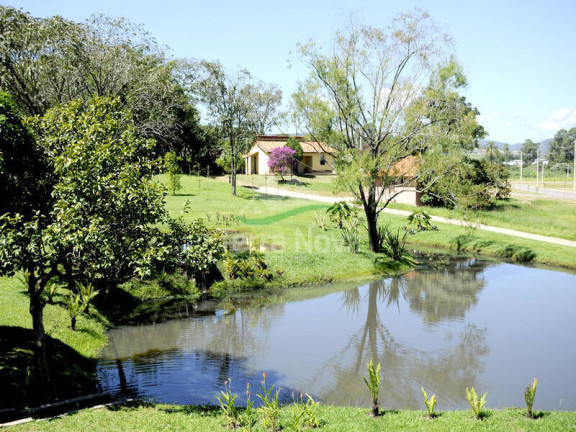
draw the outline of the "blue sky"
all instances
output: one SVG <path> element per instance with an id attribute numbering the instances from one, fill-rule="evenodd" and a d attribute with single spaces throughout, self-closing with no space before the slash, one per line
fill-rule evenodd
<path id="1" fill-rule="evenodd" d="M 481 122 L 489 132 L 489 139 L 513 144 L 529 139 L 540 140 L 552 137 L 558 129 L 576 127 L 576 0 L 490 0 L 476 1 L 432 0 L 416 2 L 411 0 L 306 0 L 182 1 L 116 0 L 0 0 L 0 4 L 20 7 L 39 18 L 58 14 L 76 21 L 83 21 L 95 12 L 124 17 L 143 25 L 160 42 L 170 47 L 174 57 L 220 60 L 227 67 L 244 66 L 257 78 L 276 83 L 283 89 L 285 102 L 295 89 L 297 81 L 305 77 L 307 71 L 294 60 L 289 68 L 290 52 L 295 50 L 298 43 L 311 39 L 327 42 L 336 30 L 345 26 L 351 11 L 363 22 L 384 28 L 396 14 L 419 7 L 429 13 L 435 22 L 455 39 L 457 57 L 464 67 L 469 83 L 464 96 L 481 111 Z"/>

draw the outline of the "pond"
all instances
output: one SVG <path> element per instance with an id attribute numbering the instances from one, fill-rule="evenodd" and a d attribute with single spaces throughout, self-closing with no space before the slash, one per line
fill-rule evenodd
<path id="1" fill-rule="evenodd" d="M 534 409 L 576 409 L 576 346 L 573 335 L 576 328 L 576 276 L 568 273 L 470 259 L 454 263 L 440 270 L 413 271 L 401 277 L 385 278 L 361 285 L 347 284 L 289 289 L 257 296 L 202 304 L 200 308 L 182 307 L 178 319 L 113 329 L 110 333 L 110 342 L 100 361 L 99 374 L 103 390 L 109 392 L 122 391 L 169 403 L 196 404 L 217 404 L 215 396 L 230 376 L 240 404 L 245 401 L 244 392 L 247 382 L 256 390 L 265 371 L 266 383 L 282 387 L 281 398 L 287 402 L 292 401 L 292 394 L 308 393 L 325 404 L 370 406 L 369 395 L 362 380 L 369 358 L 382 364 L 381 404 L 387 408 L 423 409 L 421 386 L 430 394 L 436 393 L 438 409 L 466 409 L 465 388 L 473 386 L 481 393 L 488 392 L 487 407 L 524 406 L 522 391 L 536 376 L 539 381 Z"/>

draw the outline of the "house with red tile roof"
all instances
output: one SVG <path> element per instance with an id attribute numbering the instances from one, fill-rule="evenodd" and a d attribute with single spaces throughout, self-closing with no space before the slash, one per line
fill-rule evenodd
<path id="1" fill-rule="evenodd" d="M 325 143 L 321 142 L 305 141 L 303 136 L 275 135 L 260 135 L 255 138 L 249 151 L 243 155 L 245 162 L 245 174 L 270 174 L 268 163 L 270 152 L 275 148 L 281 147 L 285 146 L 290 138 L 295 138 L 299 141 L 303 151 L 303 155 L 302 160 L 298 162 L 297 170 L 297 174 L 315 173 L 334 174 L 334 154 L 337 151 Z"/>

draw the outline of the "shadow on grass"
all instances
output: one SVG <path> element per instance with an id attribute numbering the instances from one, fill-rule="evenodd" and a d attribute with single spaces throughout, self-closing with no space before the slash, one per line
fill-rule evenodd
<path id="1" fill-rule="evenodd" d="M 482 421 L 489 418 L 494 414 L 490 411 L 488 410 L 484 410 L 480 412 L 478 417 L 480 418 L 478 419 Z"/>
<path id="2" fill-rule="evenodd" d="M 379 273 L 391 273 L 400 271 L 404 267 L 402 263 L 395 261 L 388 257 L 384 255 L 378 255 L 374 260 L 374 270 Z"/>
<path id="3" fill-rule="evenodd" d="M 180 413 L 190 415 L 198 415 L 208 417 L 216 417 L 220 416 L 221 412 L 221 408 L 218 406 L 204 405 L 206 406 L 179 405 L 167 405 L 165 406 L 157 407 L 158 410 L 163 411 L 170 414 L 175 414 Z M 242 411 L 241 407 L 238 411 Z"/>
<path id="4" fill-rule="evenodd" d="M 544 411 L 533 411 L 531 419 L 536 420 L 546 417 L 550 415 L 550 412 Z"/>
<path id="5" fill-rule="evenodd" d="M 0 408 L 20 408 L 27 405 L 35 405 L 53 401 L 66 399 L 98 392 L 98 381 L 96 373 L 96 362 L 83 356 L 58 340 L 46 335 L 47 360 L 50 373 L 51 384 L 40 392 L 34 390 L 29 383 L 29 375 L 33 365 L 34 334 L 32 330 L 18 327 L 0 326 L 0 380 L 2 387 L 0 394 Z"/>

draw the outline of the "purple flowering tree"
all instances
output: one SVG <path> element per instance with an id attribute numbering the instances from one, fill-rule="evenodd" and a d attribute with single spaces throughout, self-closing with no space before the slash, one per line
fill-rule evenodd
<path id="1" fill-rule="evenodd" d="M 273 173 L 280 175 L 281 180 L 284 180 L 282 175 L 284 171 L 288 171 L 292 172 L 292 166 L 294 162 L 294 158 L 296 151 L 286 146 L 278 147 L 273 149 L 270 153 L 268 162 L 268 166 Z"/>

